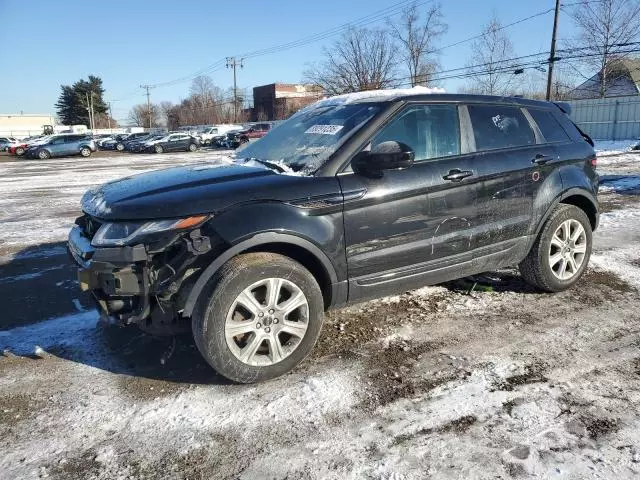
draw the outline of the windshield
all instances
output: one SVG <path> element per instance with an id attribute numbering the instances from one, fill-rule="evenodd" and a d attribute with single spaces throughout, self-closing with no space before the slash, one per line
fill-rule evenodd
<path id="1" fill-rule="evenodd" d="M 322 104 L 305 108 L 283 123 L 260 140 L 250 144 L 237 154 L 238 158 L 247 160 L 254 159 L 285 165 L 293 171 L 310 174 L 317 170 L 338 148 L 348 138 L 364 124 L 380 111 L 380 104 Z"/>

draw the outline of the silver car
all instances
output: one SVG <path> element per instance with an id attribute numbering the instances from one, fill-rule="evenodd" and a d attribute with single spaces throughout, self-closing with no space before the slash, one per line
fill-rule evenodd
<path id="1" fill-rule="evenodd" d="M 63 134 L 53 136 L 44 143 L 33 145 L 27 150 L 26 155 L 31 158 L 47 159 L 52 157 L 63 156 L 80 155 L 84 157 L 89 157 L 92 153 L 96 151 L 96 146 L 94 141 L 89 135 L 83 134 Z"/>

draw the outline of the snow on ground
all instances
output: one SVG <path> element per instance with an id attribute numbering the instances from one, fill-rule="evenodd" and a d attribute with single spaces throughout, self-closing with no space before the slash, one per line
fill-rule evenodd
<path id="1" fill-rule="evenodd" d="M 640 175 L 632 153 L 600 161 L 599 173 L 612 179 L 602 197 L 608 207 L 594 236 L 593 268 L 575 289 L 552 296 L 531 290 L 509 269 L 483 280 L 489 287 L 470 291 L 473 281 L 426 288 L 329 313 L 313 356 L 293 373 L 261 385 L 233 386 L 216 376 L 202 360 L 190 338 L 158 339 L 133 330 L 99 326 L 95 311 L 76 312 L 78 292 L 70 271 L 49 286 L 43 282 L 33 303 L 44 304 L 66 292 L 59 285 L 72 285 L 68 314 L 30 318 L 18 327 L 0 331 L 0 460 L 0 478 L 325 478 L 329 479 L 498 478 L 637 478 L 640 474 L 640 248 L 640 209 L 637 195 L 620 176 Z M 0 288 L 48 280 L 64 257 L 62 245 L 43 245 L 23 233 L 45 228 L 47 238 L 57 242 L 67 236 L 61 224 L 76 216 L 80 194 L 91 185 L 134 173 L 184 162 L 217 159 L 204 151 L 202 155 L 128 156 L 95 164 L 78 159 L 0 164 L 0 263 Z M 30 302 L 14 315 L 37 315 Z M 41 273 L 42 277 L 20 280 L 12 277 Z"/>
<path id="2" fill-rule="evenodd" d="M 640 139 L 632 139 L 628 140 L 618 140 L 614 141 L 604 140 L 595 140 L 595 150 L 599 156 L 618 155 L 622 153 L 628 152 L 634 146 L 640 143 Z M 637 152 L 640 154 L 640 151 Z"/>
<path id="3" fill-rule="evenodd" d="M 228 151 L 202 150 L 195 153 L 190 152 L 186 153 L 155 155 L 145 154 L 87 158 L 77 157 L 54 159 L 43 161 L 25 160 L 0 164 L 0 233 L 0 257 L 6 249 L 22 246 L 65 240 L 74 220 L 80 214 L 79 201 L 83 193 L 91 187 L 113 180 L 147 171 L 193 163 L 221 162 L 232 152 Z M 38 232 L 38 235 L 28 235 L 28 232 Z"/>

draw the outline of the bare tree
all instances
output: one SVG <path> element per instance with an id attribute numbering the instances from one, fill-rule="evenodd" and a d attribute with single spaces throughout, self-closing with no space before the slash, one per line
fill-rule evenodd
<path id="1" fill-rule="evenodd" d="M 577 36 L 569 45 L 580 49 L 581 63 L 591 68 L 595 68 L 600 73 L 598 81 L 598 95 L 603 98 L 606 94 L 607 85 L 613 81 L 611 77 L 614 73 L 616 60 L 627 55 L 629 48 L 627 44 L 640 38 L 640 0 L 583 0 L 571 10 L 571 15 L 578 31 Z"/>
<path id="2" fill-rule="evenodd" d="M 147 127 L 151 124 L 151 127 L 156 127 L 160 126 L 160 117 L 158 105 L 151 104 L 151 108 L 149 112 L 147 104 L 139 104 L 132 107 L 129 113 L 128 120 L 136 126 Z"/>
<path id="3" fill-rule="evenodd" d="M 169 117 L 174 105 L 171 101 L 162 101 L 159 105 L 159 117 L 160 122 L 166 126 L 170 125 L 169 124 Z"/>
<path id="4" fill-rule="evenodd" d="M 306 71 L 305 76 L 306 81 L 320 86 L 327 94 L 332 95 L 367 90 L 389 88 L 397 85 L 397 79 L 394 79 L 395 68 L 394 53 L 391 40 L 384 30 L 378 29 L 350 28 L 330 47 L 324 49 L 325 60 L 321 64 Z"/>
<path id="5" fill-rule="evenodd" d="M 436 52 L 436 43 L 448 29 L 448 25 L 444 23 L 441 5 L 437 3 L 428 3 L 422 13 L 418 7 L 418 3 L 414 2 L 403 11 L 400 20 L 396 22 L 389 20 L 390 31 L 392 36 L 396 41 L 403 52 L 402 57 L 407 67 L 412 86 L 419 85 L 428 85 L 433 74 L 438 66 L 438 56 Z"/>
<path id="6" fill-rule="evenodd" d="M 467 64 L 469 74 L 473 75 L 468 87 L 473 93 L 492 95 L 504 95 L 515 88 L 520 80 L 515 78 L 514 71 L 516 67 L 512 65 L 510 59 L 515 56 L 513 46 L 509 38 L 504 32 L 501 24 L 495 14 L 482 31 L 482 36 L 474 41 L 471 45 L 471 54 Z"/>

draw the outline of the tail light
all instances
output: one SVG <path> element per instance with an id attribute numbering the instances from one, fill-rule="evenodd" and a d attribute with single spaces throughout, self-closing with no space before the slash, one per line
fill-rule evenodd
<path id="1" fill-rule="evenodd" d="M 590 164 L 594 169 L 597 168 L 597 157 L 595 156 L 591 158 L 590 158 L 589 162 Z"/>

